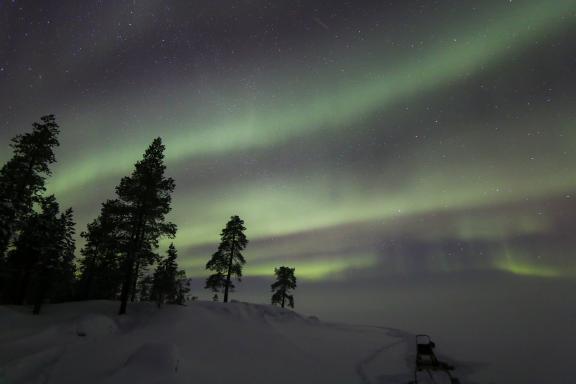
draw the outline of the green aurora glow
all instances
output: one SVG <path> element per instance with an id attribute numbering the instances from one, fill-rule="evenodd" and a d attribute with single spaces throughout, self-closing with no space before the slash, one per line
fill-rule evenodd
<path id="1" fill-rule="evenodd" d="M 209 73 L 203 82 L 176 73 L 172 81 L 157 84 L 150 93 L 143 84 L 113 92 L 109 97 L 93 96 L 58 114 L 63 125 L 62 160 L 55 168 L 47 189 L 68 205 L 79 207 L 80 231 L 98 212 L 97 202 L 87 206 L 87 198 L 99 202 L 111 196 L 121 176 L 129 171 L 153 137 L 162 135 L 167 147 L 168 170 L 178 183 L 171 218 L 180 227 L 175 242 L 191 276 L 205 276 L 204 264 L 218 240 L 219 231 L 230 214 L 239 214 L 246 222 L 251 243 L 247 251 L 247 276 L 268 276 L 279 263 L 294 264 L 300 277 L 314 281 L 343 275 L 349 270 L 372 268 L 381 262 L 380 240 L 407 236 L 418 241 L 445 239 L 466 242 L 505 242 L 510 238 L 542 235 L 554 230 L 555 218 L 540 214 L 540 208 L 479 215 L 466 212 L 528 201 L 565 198 L 576 186 L 572 164 L 576 162 L 575 118 L 568 96 L 561 107 L 532 109 L 516 120 L 503 115 L 447 119 L 426 137 L 416 127 L 418 112 L 406 117 L 405 111 L 421 111 L 436 103 L 436 95 L 467 89 L 469 82 L 483 82 L 497 71 L 514 72 L 517 59 L 538 48 L 535 42 L 548 42 L 568 34 L 574 27 L 575 0 L 556 0 L 552 6 L 543 6 L 541 1 L 494 5 L 470 20 L 450 19 L 448 23 L 433 23 L 434 35 L 426 27 L 405 38 L 421 42 L 418 50 L 387 46 L 386 36 L 371 31 L 362 44 L 349 49 L 322 36 L 314 44 L 321 53 L 338 58 L 327 65 L 298 66 L 298 58 L 313 54 L 305 49 L 270 59 L 265 53 L 224 76 Z M 489 247 L 493 255 L 481 267 L 540 277 L 575 276 L 574 268 L 565 268 L 553 257 L 539 261 L 518 254 L 510 249 Z M 391 144 L 380 151 L 395 154 L 391 159 L 381 154 L 354 167 L 348 158 L 339 164 L 338 150 L 349 150 L 349 143 L 369 143 L 387 137 Z M 438 271 L 451 271 L 471 267 L 435 250 Z M 526 137 L 526 132 L 537 132 L 547 126 L 545 143 Z M 112 43 L 101 42 L 97 55 L 106 56 L 114 52 Z M 336 150 L 316 160 L 312 155 L 323 152 L 327 137 Z M 291 165 L 302 154 L 312 157 L 309 164 Z M 433 215 L 453 215 L 439 227 Z M 285 148 L 294 148 L 295 158 L 279 156 Z M 218 171 L 231 176 L 231 185 L 218 178 Z M 394 143 L 394 137 L 410 137 L 411 142 Z M 145 36 L 151 28 L 142 26 L 135 33 Z M 410 268 L 397 261 L 398 272 Z M 69 150 L 77 141 L 83 143 L 77 150 Z M 519 135 L 523 135 L 521 145 L 513 146 Z"/>
<path id="2" fill-rule="evenodd" d="M 540 2 L 535 2 L 515 13 L 500 18 L 489 25 L 477 26 L 464 33 L 461 43 L 455 42 L 435 48 L 417 57 L 407 57 L 405 63 L 399 63 L 400 70 L 392 71 L 376 67 L 367 71 L 371 74 L 365 81 L 355 81 L 355 77 L 366 77 L 353 71 L 345 77 L 345 87 L 336 90 L 318 84 L 312 85 L 312 89 L 325 90 L 320 97 L 308 98 L 297 95 L 296 99 L 282 98 L 277 104 L 260 106 L 261 110 L 233 111 L 228 119 L 212 121 L 182 114 L 178 115 L 178 121 L 172 122 L 166 141 L 169 148 L 168 159 L 172 162 L 188 160 L 194 156 L 213 155 L 259 147 L 269 147 L 296 136 L 305 135 L 317 129 L 335 129 L 346 127 L 371 113 L 384 110 L 388 106 L 450 84 L 465 76 L 471 76 L 488 66 L 504 60 L 514 52 L 524 50 L 536 37 L 548 35 L 572 24 L 572 19 L 562 17 L 574 9 L 574 1 L 556 1 L 554 7 L 542 7 Z M 122 145 L 123 151 L 103 152 L 100 147 L 97 153 L 69 166 L 60 168 L 60 173 L 66 175 L 52 178 L 49 185 L 51 193 L 65 194 L 110 174 L 119 176 L 130 169 L 131 165 L 140 155 L 147 142 L 143 140 L 137 145 Z M 221 101 L 226 109 L 231 105 L 242 104 L 242 100 L 232 100 Z M 156 126 L 141 128 L 154 134 L 158 131 Z M 463 35 L 461 30 L 455 30 L 447 36 Z M 181 99 L 185 99 L 190 90 L 183 90 Z M 210 116 L 221 115 L 223 111 L 215 110 Z M 190 110 L 189 106 L 184 105 L 183 110 Z M 336 83 L 332 78 L 327 83 Z"/>

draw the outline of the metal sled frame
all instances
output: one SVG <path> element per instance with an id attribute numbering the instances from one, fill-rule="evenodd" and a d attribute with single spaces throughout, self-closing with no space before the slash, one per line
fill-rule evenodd
<path id="1" fill-rule="evenodd" d="M 441 371 L 447 374 L 452 384 L 459 384 L 459 380 L 457 378 L 453 377 L 450 371 L 454 370 L 454 367 L 438 360 L 434 352 L 435 344 L 428 335 L 421 334 L 416 336 L 416 362 L 414 374 L 414 383 L 418 384 L 418 372 L 426 371 L 431 379 L 432 383 L 436 383 L 432 372 Z"/>

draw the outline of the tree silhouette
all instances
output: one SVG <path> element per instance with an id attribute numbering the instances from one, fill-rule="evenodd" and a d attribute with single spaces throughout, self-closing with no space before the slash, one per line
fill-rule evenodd
<path id="1" fill-rule="evenodd" d="M 176 289 L 174 298 L 170 302 L 174 304 L 183 305 L 187 299 L 188 294 L 190 291 L 190 280 L 188 279 L 184 270 L 179 270 L 176 275 Z"/>
<path id="2" fill-rule="evenodd" d="M 205 289 L 210 289 L 217 297 L 217 293 L 221 292 L 221 289 L 224 288 L 225 284 L 225 277 L 222 273 L 218 272 L 209 276 L 206 281 L 205 285 Z M 234 286 L 231 282 L 229 287 L 233 292 Z M 218 300 L 213 300 L 216 301 Z"/>
<path id="3" fill-rule="evenodd" d="M 30 302 L 34 305 L 33 314 L 39 314 L 44 299 L 49 298 L 56 302 L 63 297 L 58 297 L 57 293 L 68 291 L 73 284 L 75 267 L 74 266 L 74 225 L 72 209 L 68 209 L 60 215 L 58 204 L 53 196 L 40 199 L 40 207 L 38 211 L 31 214 L 23 225 L 21 233 L 15 242 L 14 247 L 8 254 L 7 264 L 13 272 L 11 276 L 12 300 L 17 304 Z"/>
<path id="4" fill-rule="evenodd" d="M 140 268 L 155 261 L 156 257 L 152 250 L 158 247 L 158 239 L 163 236 L 174 237 L 177 228 L 174 224 L 165 222 L 165 216 L 170 211 L 171 195 L 175 186 L 174 180 L 164 176 L 165 167 L 164 162 L 164 147 L 160 138 L 156 138 L 145 152 L 142 160 L 137 162 L 131 175 L 123 178 L 116 190 L 119 202 L 116 213 L 122 217 L 121 230 L 124 234 L 126 242 L 126 251 L 123 255 L 122 262 L 122 272 L 123 278 L 121 291 L 119 315 L 126 313 L 127 303 L 131 293 L 134 289 Z"/>
<path id="5" fill-rule="evenodd" d="M 0 170 L 0 221 L 1 225 L 0 236 L 0 261 L 4 256 L 9 244 L 27 217 L 32 214 L 33 204 L 40 202 L 40 198 L 45 189 L 45 178 L 51 174 L 49 165 L 56 161 L 53 150 L 59 143 L 57 138 L 59 131 L 54 115 L 41 116 L 41 123 L 33 123 L 33 132 L 18 135 L 12 139 L 13 156 Z"/>
<path id="6" fill-rule="evenodd" d="M 217 251 L 212 256 L 206 265 L 206 269 L 217 272 L 207 278 L 206 287 L 211 289 L 215 292 L 219 292 L 220 288 L 224 287 L 224 302 L 228 302 L 228 297 L 229 293 L 234 287 L 231 281 L 232 276 L 236 276 L 240 282 L 242 274 L 242 267 L 246 262 L 241 252 L 246 246 L 248 242 L 243 232 L 246 228 L 244 226 L 244 221 L 238 216 L 232 216 L 221 233 L 221 241 Z"/>
<path id="7" fill-rule="evenodd" d="M 283 309 L 285 306 L 285 301 L 288 300 L 288 306 L 294 309 L 294 300 L 293 295 L 288 293 L 296 288 L 296 278 L 294 274 L 296 268 L 291 268 L 284 266 L 279 267 L 274 270 L 276 277 L 277 281 L 272 284 L 271 288 L 274 293 L 273 293 L 271 301 L 273 305 L 279 304 Z"/>
<path id="8" fill-rule="evenodd" d="M 120 231 L 122 216 L 117 214 L 121 203 L 117 200 L 109 200 L 102 204 L 101 212 L 98 218 L 88 225 L 86 231 L 81 233 L 86 242 L 81 252 L 83 257 L 80 261 L 80 275 L 78 281 L 78 298 L 83 300 L 94 299 L 116 299 L 122 280 L 120 259 L 121 255 L 126 249 L 126 242 L 122 232 Z"/>
<path id="9" fill-rule="evenodd" d="M 140 301 L 151 301 L 155 300 L 153 293 L 153 285 L 154 279 L 153 275 L 149 274 L 145 274 L 138 282 L 138 290 Z"/>
<path id="10" fill-rule="evenodd" d="M 74 280 L 74 274 L 75 270 L 74 261 L 75 242 L 74 237 L 75 232 L 74 227 L 73 212 L 71 208 L 61 214 L 57 221 L 53 223 L 53 228 L 48 228 L 47 232 L 52 234 L 46 240 L 45 246 L 40 255 L 39 262 L 35 269 L 35 274 L 33 294 L 33 314 L 39 314 L 42 305 L 46 297 L 51 297 L 54 291 L 59 287 L 72 287 Z M 54 199 L 50 204 L 54 204 L 56 213 L 58 211 L 58 206 Z M 51 238 L 51 245 L 48 239 Z"/>
<path id="11" fill-rule="evenodd" d="M 174 301 L 177 291 L 177 282 L 178 266 L 176 262 L 177 252 L 173 244 L 170 244 L 166 257 L 159 262 L 153 277 L 153 286 L 152 291 L 159 308 L 164 303 L 168 301 Z"/>

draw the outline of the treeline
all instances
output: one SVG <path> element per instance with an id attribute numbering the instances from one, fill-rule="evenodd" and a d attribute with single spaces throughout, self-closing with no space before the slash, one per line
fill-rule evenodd
<path id="1" fill-rule="evenodd" d="M 174 179 L 165 176 L 164 147 L 160 138 L 156 138 L 146 150 L 142 159 L 136 163 L 131 174 L 122 178 L 115 190 L 116 197 L 102 203 L 99 216 L 79 235 L 86 241 L 79 260 L 75 259 L 75 224 L 71 207 L 62 211 L 55 196 L 46 194 L 45 181 L 51 174 L 50 165 L 56 161 L 54 151 L 58 144 L 59 127 L 52 114 L 41 118 L 41 123 L 34 123 L 32 132 L 19 135 L 12 139 L 13 157 L 0 169 L 0 303 L 33 305 L 33 313 L 38 314 L 44 302 L 103 299 L 120 301 L 119 314 L 126 313 L 128 302 L 141 301 L 154 301 L 160 306 L 165 303 L 182 304 L 187 300 L 191 286 L 185 272 L 177 266 L 177 249 L 171 243 L 164 256 L 159 254 L 159 241 L 163 238 L 175 238 L 177 226 L 165 219 L 171 208 L 171 196 L 175 187 Z M 207 278 L 205 287 L 213 292 L 215 301 L 221 292 L 226 303 L 234 287 L 232 279 L 241 279 L 243 265 L 247 262 L 242 254 L 248 242 L 244 232 L 244 221 L 233 215 L 221 234 L 221 243 L 206 265 L 206 269 L 214 272 Z M 272 286 L 272 304 L 295 306 L 293 297 L 288 293 L 297 286 L 293 268 L 281 267 L 275 270 L 277 280 Z"/>

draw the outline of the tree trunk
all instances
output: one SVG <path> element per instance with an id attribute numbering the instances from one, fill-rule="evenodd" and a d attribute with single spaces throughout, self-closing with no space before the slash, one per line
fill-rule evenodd
<path id="1" fill-rule="evenodd" d="M 140 238 L 142 235 L 143 229 L 144 213 L 141 211 L 145 208 L 140 207 L 140 211 L 134 228 L 134 232 L 131 246 L 128 251 L 124 277 L 121 292 L 121 298 L 120 296 L 121 303 L 119 311 L 119 315 L 122 315 L 126 313 L 127 304 L 130 294 L 130 290 L 132 286 L 132 281 L 134 269 L 135 258 L 139 248 Z"/>
<path id="2" fill-rule="evenodd" d="M 14 230 L 13 225 L 14 227 L 15 215 L 15 210 L 14 206 L 12 206 L 6 223 L 4 223 L 4 233 L 0 239 L 0 259 L 4 258 L 7 252 L 8 247 L 10 243 Z"/>
<path id="3" fill-rule="evenodd" d="M 40 314 L 40 312 L 42 304 L 42 298 L 39 298 L 36 300 L 35 301 L 33 309 L 33 314 L 36 315 Z"/>
<path id="4" fill-rule="evenodd" d="M 137 289 L 137 285 L 139 274 L 140 261 L 138 259 L 136 262 L 135 270 L 133 274 L 134 278 L 133 280 L 131 290 L 132 290 L 130 302 L 135 302 Z"/>
<path id="5" fill-rule="evenodd" d="M 38 282 L 40 285 L 36 287 L 36 291 L 34 295 L 34 299 L 33 314 L 36 315 L 40 314 L 40 312 L 46 293 L 49 289 L 51 284 L 50 281 L 51 276 L 44 279 L 40 277 Z"/>
<path id="6" fill-rule="evenodd" d="M 226 303 L 228 302 L 228 295 L 230 282 L 231 276 L 231 265 L 229 265 L 226 282 L 225 286 L 225 290 L 224 295 L 223 302 Z"/>
<path id="7" fill-rule="evenodd" d="M 125 274 L 122 285 L 121 294 L 120 299 L 121 303 L 118 315 L 122 315 L 126 313 L 127 304 L 129 296 L 129 293 L 131 285 L 133 268 L 133 264 L 132 255 L 129 255 L 127 262 L 126 260 Z"/>
<path id="8" fill-rule="evenodd" d="M 282 294 L 282 298 L 281 307 L 284 308 L 285 306 L 285 301 L 286 295 L 284 291 Z"/>
<path id="9" fill-rule="evenodd" d="M 19 282 L 19 287 L 16 293 L 15 304 L 18 305 L 24 305 L 28 292 L 29 285 L 30 281 L 30 274 L 31 274 L 29 266 L 23 267 L 23 269 L 21 278 Z"/>
<path id="10" fill-rule="evenodd" d="M 233 236 L 232 241 L 230 258 L 228 266 L 227 277 L 225 287 L 224 297 L 223 302 L 226 303 L 228 302 L 228 295 L 230 283 L 231 275 L 231 269 L 234 257 L 234 246 L 235 236 Z"/>
<path id="11" fill-rule="evenodd" d="M 79 299 L 82 300 L 88 300 L 92 299 L 92 283 L 94 275 L 95 265 L 92 255 L 88 267 L 85 271 L 85 275 L 84 286 L 81 291 Z"/>

